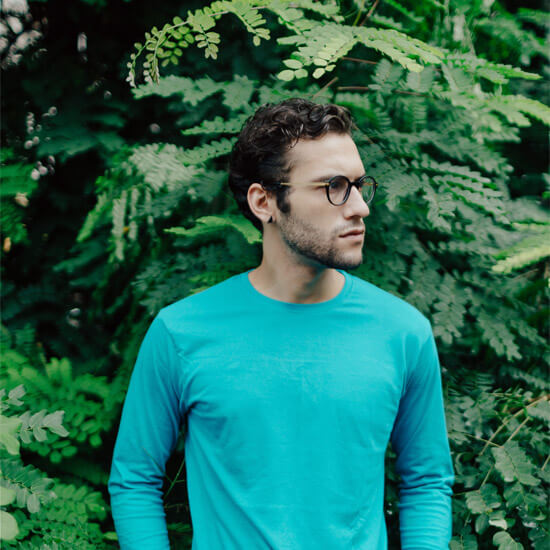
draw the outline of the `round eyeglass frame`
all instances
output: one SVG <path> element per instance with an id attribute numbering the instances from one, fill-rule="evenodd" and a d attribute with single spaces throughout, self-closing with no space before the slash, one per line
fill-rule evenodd
<path id="1" fill-rule="evenodd" d="M 349 180 L 346 176 L 340 175 L 330 179 L 325 186 L 327 197 L 330 203 L 336 206 L 343 205 L 348 199 L 350 195 L 352 186 L 355 186 L 361 194 L 367 205 L 371 203 L 376 193 L 377 183 L 375 179 L 371 176 L 365 175 L 353 181 Z M 347 182 L 347 189 L 341 202 L 336 203 L 331 200 L 330 195 L 330 185 L 338 178 L 344 178 Z M 372 187 L 372 194 L 366 201 L 359 187 L 361 186 L 367 184 Z"/>
<path id="2" fill-rule="evenodd" d="M 353 181 L 343 175 L 337 175 L 325 182 L 313 182 L 308 183 L 300 182 L 276 182 L 275 185 L 296 186 L 319 186 L 323 183 L 326 191 L 327 198 L 330 204 L 337 206 L 343 205 L 348 199 L 351 192 L 351 187 L 355 186 L 363 197 L 360 187 L 367 182 L 369 186 L 372 185 L 373 190 L 371 195 L 368 200 L 363 199 L 368 206 L 371 203 L 375 195 L 378 184 L 373 176 L 364 175 Z M 342 201 L 337 203 L 333 202 L 330 197 L 330 186 L 339 178 L 344 178 L 347 182 L 347 188 Z"/>

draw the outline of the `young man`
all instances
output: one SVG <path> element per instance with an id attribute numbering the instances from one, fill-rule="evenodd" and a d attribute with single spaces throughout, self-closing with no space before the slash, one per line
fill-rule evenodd
<path id="1" fill-rule="evenodd" d="M 291 550 L 386 550 L 387 537 L 383 511 L 385 450 L 390 440 L 397 455 L 396 468 L 401 477 L 399 496 L 401 539 L 403 550 L 447 549 L 451 534 L 451 499 L 453 475 L 444 416 L 439 363 L 430 323 L 418 310 L 400 299 L 344 271 L 361 265 L 364 228 L 377 183 L 366 173 L 350 132 L 352 119 L 344 108 L 295 99 L 260 108 L 244 127 L 232 155 L 229 182 L 241 210 L 263 233 L 263 257 L 260 266 L 163 308 L 154 319 L 142 343 L 128 391 L 114 453 L 109 489 L 116 528 L 122 549 L 168 549 L 168 540 L 161 493 L 165 464 L 174 447 L 182 422 L 186 421 L 185 452 L 189 501 L 194 533 L 193 550 L 237 550 L 260 549 Z"/>

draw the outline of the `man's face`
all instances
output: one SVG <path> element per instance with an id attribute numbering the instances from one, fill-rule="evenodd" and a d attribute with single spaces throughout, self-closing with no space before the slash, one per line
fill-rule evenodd
<path id="1" fill-rule="evenodd" d="M 370 212 L 359 191 L 353 186 L 348 199 L 343 205 L 335 206 L 328 201 L 325 188 L 321 184 L 317 186 L 293 186 L 287 196 L 287 201 L 290 205 L 290 213 L 279 212 L 278 225 L 282 240 L 297 257 L 299 261 L 310 265 L 341 269 L 349 269 L 359 266 L 362 262 L 362 249 L 364 234 L 349 236 L 342 236 L 350 231 L 357 230 L 364 231 L 363 217 L 368 216 Z M 346 134 L 329 133 L 320 138 L 299 141 L 287 154 L 290 167 L 287 182 L 323 182 L 336 175 L 344 175 L 352 181 L 364 175 L 364 168 L 356 146 L 351 137 Z"/>

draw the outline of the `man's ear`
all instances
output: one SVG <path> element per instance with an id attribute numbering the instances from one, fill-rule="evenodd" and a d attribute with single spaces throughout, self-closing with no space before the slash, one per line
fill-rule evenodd
<path id="1" fill-rule="evenodd" d="M 273 193 L 267 190 L 260 184 L 255 182 L 248 187 L 247 198 L 249 206 L 253 214 L 261 221 L 265 223 L 269 223 L 273 222 L 273 216 L 275 209 L 276 201 Z"/>

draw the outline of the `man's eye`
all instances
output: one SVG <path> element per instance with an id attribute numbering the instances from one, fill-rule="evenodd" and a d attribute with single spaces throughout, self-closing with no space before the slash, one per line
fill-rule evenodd
<path id="1" fill-rule="evenodd" d="M 348 181 L 343 178 L 336 178 L 331 181 L 330 186 L 331 189 L 334 190 L 345 188 L 347 187 L 347 182 Z"/>

